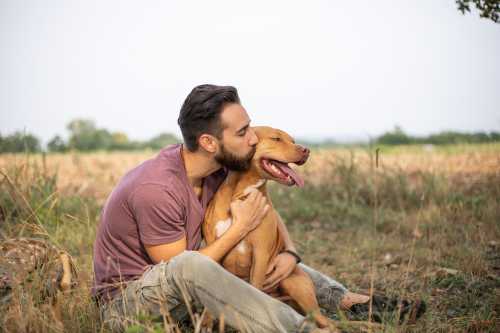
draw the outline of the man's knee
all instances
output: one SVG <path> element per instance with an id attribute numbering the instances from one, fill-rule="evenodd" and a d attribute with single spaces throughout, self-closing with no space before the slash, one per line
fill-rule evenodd
<path id="1" fill-rule="evenodd" d="M 205 275 L 205 273 L 220 269 L 220 265 L 209 257 L 204 255 L 197 251 L 185 251 L 172 259 L 172 264 L 177 273 L 180 273 L 183 277 L 187 278 L 189 276 L 201 276 Z"/>

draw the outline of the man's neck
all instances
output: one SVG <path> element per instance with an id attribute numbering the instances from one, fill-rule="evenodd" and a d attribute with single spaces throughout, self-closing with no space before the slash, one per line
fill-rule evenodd
<path id="1" fill-rule="evenodd" d="M 182 146 L 181 153 L 183 160 L 188 179 L 192 186 L 201 186 L 202 182 L 202 179 L 206 177 L 216 171 L 221 167 L 213 158 L 204 152 L 200 149 L 195 152 L 190 152 L 183 144 Z"/>

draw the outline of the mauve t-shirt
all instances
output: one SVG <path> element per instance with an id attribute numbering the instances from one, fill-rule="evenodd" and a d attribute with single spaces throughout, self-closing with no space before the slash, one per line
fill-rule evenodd
<path id="1" fill-rule="evenodd" d="M 181 153 L 182 144 L 177 144 L 166 147 L 154 158 L 144 162 L 126 174 L 109 196 L 104 206 L 94 245 L 94 278 L 93 295 L 105 300 L 115 295 L 121 283 L 139 278 L 148 267 L 154 264 L 147 254 L 144 245 L 156 245 L 174 242 L 186 236 L 187 242 L 187 250 L 198 250 L 202 239 L 201 228 L 206 207 L 226 175 L 225 169 L 221 169 L 206 177 L 203 182 L 202 196 L 199 200 L 188 180 Z"/>

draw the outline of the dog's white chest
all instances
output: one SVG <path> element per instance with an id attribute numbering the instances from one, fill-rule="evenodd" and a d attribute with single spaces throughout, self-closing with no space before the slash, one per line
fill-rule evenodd
<path id="1" fill-rule="evenodd" d="M 229 218 L 225 220 L 218 221 L 215 226 L 216 236 L 216 238 L 220 238 L 229 228 L 232 224 L 232 218 Z M 247 249 L 247 245 L 244 239 L 240 241 L 236 248 L 237 251 L 243 254 L 246 253 Z"/>
<path id="2" fill-rule="evenodd" d="M 245 241 L 246 240 L 244 240 L 240 241 L 240 242 L 236 248 L 238 252 L 242 253 L 242 254 L 246 253 L 247 249 L 247 245 Z"/>
<path id="3" fill-rule="evenodd" d="M 215 226 L 216 233 L 216 237 L 219 238 L 227 231 L 232 224 L 232 218 L 229 218 L 225 220 L 218 221 Z"/>

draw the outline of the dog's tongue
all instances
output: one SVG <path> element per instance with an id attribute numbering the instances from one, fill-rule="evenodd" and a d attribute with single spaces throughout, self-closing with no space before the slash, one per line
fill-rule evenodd
<path id="1" fill-rule="evenodd" d="M 303 187 L 304 185 L 304 180 L 291 168 L 286 164 L 278 161 L 273 161 L 283 172 L 289 175 L 294 180 L 296 185 L 299 187 Z"/>

